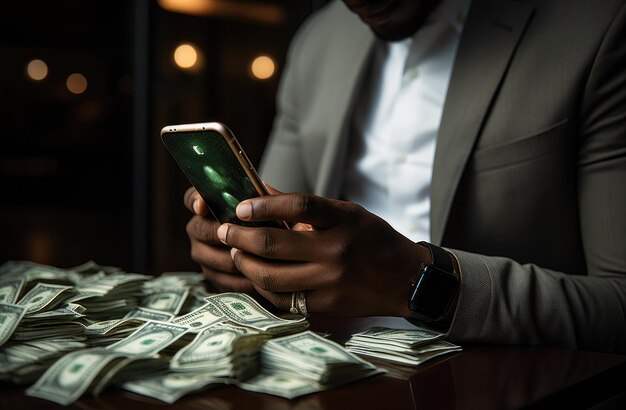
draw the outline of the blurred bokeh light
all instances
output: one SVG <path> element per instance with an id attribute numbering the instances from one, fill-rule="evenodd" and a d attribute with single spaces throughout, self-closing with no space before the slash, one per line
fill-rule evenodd
<path id="1" fill-rule="evenodd" d="M 275 64 L 272 58 L 263 55 L 255 58 L 252 62 L 250 67 L 252 75 L 257 79 L 264 80 L 270 78 L 274 75 L 275 71 Z"/>
<path id="2" fill-rule="evenodd" d="M 48 69 L 47 65 L 43 60 L 39 59 L 34 59 L 28 63 L 26 70 L 28 75 L 31 79 L 36 81 L 40 81 L 46 78 L 48 74 Z"/>
<path id="3" fill-rule="evenodd" d="M 87 80 L 84 75 L 78 73 L 74 73 L 69 75 L 66 81 L 66 86 L 69 91 L 74 94 L 81 94 L 85 92 L 88 84 Z"/>
<path id="4" fill-rule="evenodd" d="M 287 15 L 284 9 L 277 5 L 260 2 L 247 2 L 228 0 L 158 0 L 159 6 L 168 11 L 199 16 L 214 16 L 234 18 L 268 24 L 278 25 L 286 22 Z"/>
<path id="5" fill-rule="evenodd" d="M 181 44 L 175 49 L 174 54 L 174 60 L 177 66 L 184 69 L 190 69 L 197 65 L 198 59 L 198 53 L 196 49 L 193 45 L 189 44 Z"/>

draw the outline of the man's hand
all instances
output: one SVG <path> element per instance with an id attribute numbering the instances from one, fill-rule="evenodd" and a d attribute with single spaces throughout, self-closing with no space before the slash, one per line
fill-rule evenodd
<path id="1" fill-rule="evenodd" d="M 217 231 L 218 239 L 232 247 L 231 254 L 235 267 L 250 279 L 258 292 L 282 310 L 290 310 L 292 291 L 306 290 L 308 312 L 327 312 L 344 316 L 386 315 L 407 317 L 409 313 L 407 302 L 411 283 L 417 274 L 422 261 L 430 259 L 426 249 L 400 234 L 382 219 L 353 203 L 328 199 L 307 194 L 277 194 L 242 201 L 237 208 L 237 216 L 243 220 L 282 220 L 293 223 L 310 224 L 312 230 L 290 230 L 274 228 L 245 227 L 231 224 L 222 224 Z"/>
<path id="2" fill-rule="evenodd" d="M 205 276 L 214 286 L 218 291 L 229 291 L 253 293 L 254 289 L 251 282 L 238 271 L 230 255 L 230 248 L 222 243 L 217 236 L 217 230 L 220 224 L 217 220 L 203 218 L 208 214 L 208 209 L 204 201 L 192 186 L 185 192 L 184 199 L 186 207 L 195 214 L 187 224 L 186 231 L 191 243 L 191 257 L 201 268 Z"/>

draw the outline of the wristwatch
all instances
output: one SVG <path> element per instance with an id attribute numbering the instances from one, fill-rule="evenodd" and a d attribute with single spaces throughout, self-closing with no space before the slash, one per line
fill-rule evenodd
<path id="1" fill-rule="evenodd" d="M 410 318 L 426 324 L 436 322 L 442 319 L 446 314 L 456 296 L 460 283 L 459 276 L 455 271 L 451 256 L 447 251 L 439 247 L 423 241 L 418 243 L 429 250 L 431 257 L 431 262 L 422 265 L 416 278 L 412 284 L 408 304 L 411 314 Z"/>

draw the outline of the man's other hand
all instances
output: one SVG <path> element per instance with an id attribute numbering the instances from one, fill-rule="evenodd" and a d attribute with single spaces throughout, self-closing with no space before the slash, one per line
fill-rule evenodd
<path id="1" fill-rule="evenodd" d="M 242 201 L 237 208 L 237 216 L 243 220 L 283 220 L 293 224 L 310 225 L 312 229 L 292 230 L 273 228 L 245 227 L 232 224 L 222 224 L 214 234 L 223 242 L 232 247 L 231 254 L 235 267 L 250 279 L 258 292 L 282 310 L 290 310 L 293 291 L 306 291 L 308 312 L 326 312 L 343 316 L 389 315 L 407 317 L 409 313 L 407 303 L 411 283 L 417 274 L 422 261 L 428 260 L 427 250 L 397 232 L 385 221 L 354 203 L 328 199 L 307 194 L 291 194 L 271 195 Z"/>
<path id="2" fill-rule="evenodd" d="M 230 255 L 230 247 L 220 242 L 217 236 L 217 230 L 221 224 L 212 217 L 206 218 L 209 211 L 204 201 L 194 187 L 190 187 L 185 193 L 184 200 L 185 205 L 194 215 L 189 221 L 186 227 L 186 231 L 191 243 L 191 257 L 201 268 L 208 281 L 219 291 L 229 291 L 254 293 L 254 289 L 250 280 L 239 272 Z"/>

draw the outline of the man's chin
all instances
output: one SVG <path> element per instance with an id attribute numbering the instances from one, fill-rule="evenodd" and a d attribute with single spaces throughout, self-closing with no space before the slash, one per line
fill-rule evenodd
<path id="1" fill-rule="evenodd" d="M 351 10 L 360 15 L 361 20 L 369 27 L 377 37 L 385 41 L 398 41 L 410 37 L 422 26 L 428 15 L 442 0 L 412 0 L 414 1 L 397 2 L 393 3 L 386 9 L 378 13 L 366 16 L 361 14 L 353 9 Z"/>
<path id="2" fill-rule="evenodd" d="M 375 35 L 375 36 L 384 41 L 390 41 L 390 42 L 402 40 L 412 36 L 416 32 L 420 25 L 408 26 L 401 28 L 398 26 L 390 23 L 390 24 L 379 25 L 379 26 L 370 25 L 370 28 Z"/>

